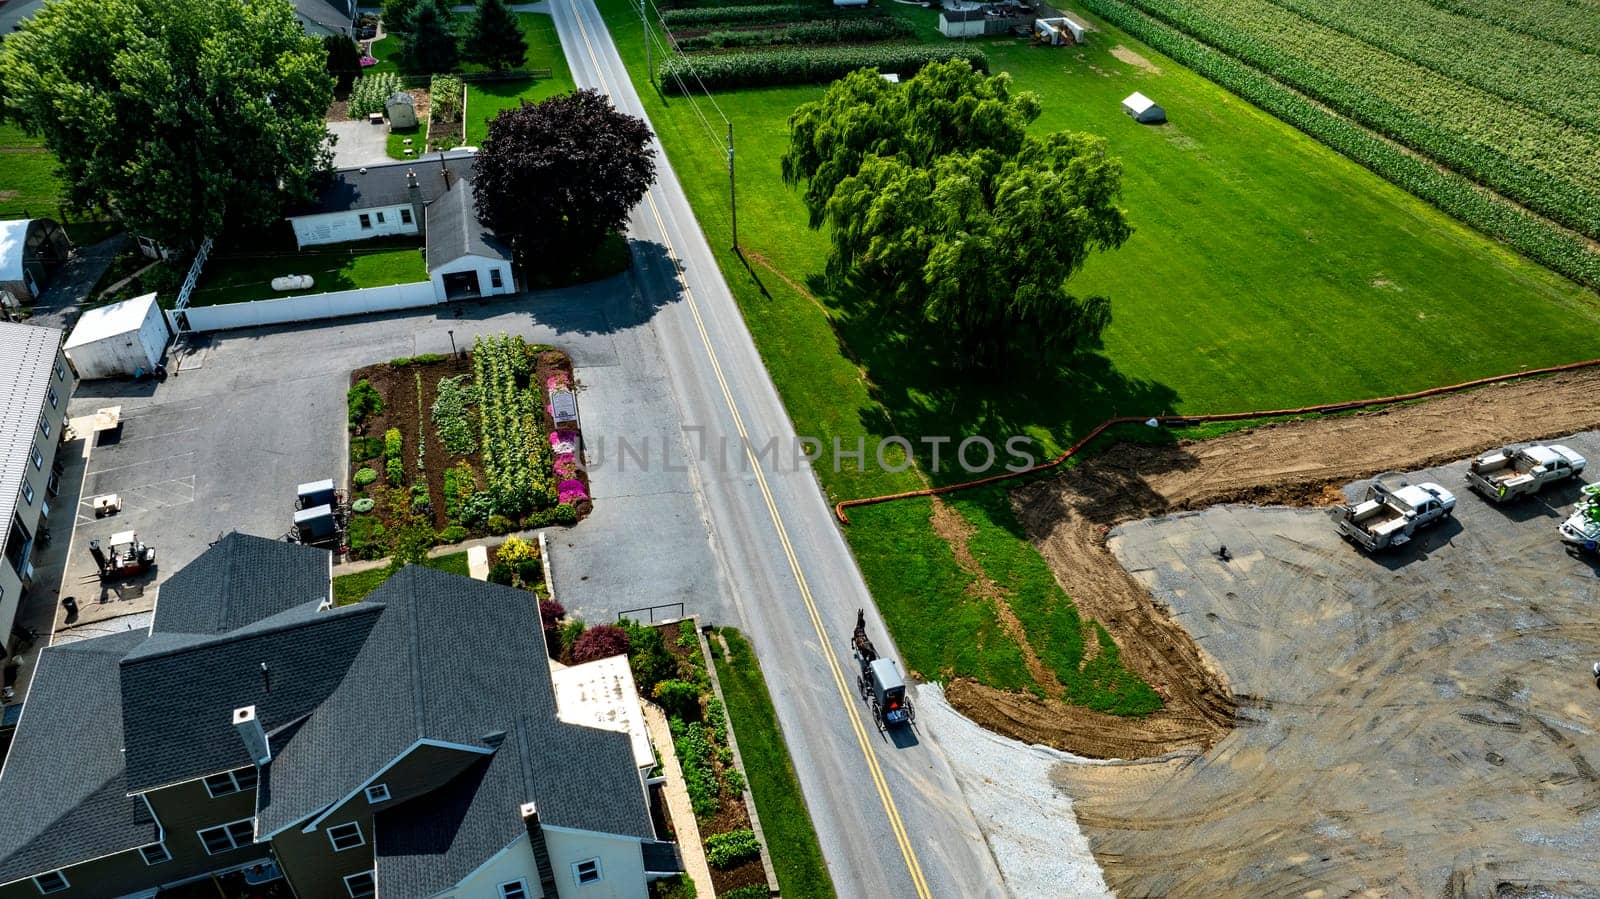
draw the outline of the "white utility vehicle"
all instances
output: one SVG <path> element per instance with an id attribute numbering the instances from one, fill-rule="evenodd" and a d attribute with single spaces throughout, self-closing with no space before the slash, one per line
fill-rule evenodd
<path id="1" fill-rule="evenodd" d="M 1340 507 L 1337 524 L 1342 533 L 1370 552 L 1407 543 L 1418 529 L 1450 517 L 1456 502 L 1455 495 L 1435 483 L 1408 485 L 1393 489 L 1375 481 L 1369 488 L 1364 501 Z"/>
<path id="2" fill-rule="evenodd" d="M 1547 484 L 1573 477 L 1584 470 L 1587 461 L 1583 456 L 1563 445 L 1534 445 L 1517 449 L 1508 447 L 1476 458 L 1471 462 L 1466 476 L 1469 485 L 1492 502 L 1504 502 L 1518 496 L 1536 493 Z"/>

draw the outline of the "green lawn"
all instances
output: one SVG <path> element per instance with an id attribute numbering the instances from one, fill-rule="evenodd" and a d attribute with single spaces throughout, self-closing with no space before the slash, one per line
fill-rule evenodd
<path id="1" fill-rule="evenodd" d="M 714 635 L 710 643 L 728 715 L 739 744 L 740 753 L 782 894 L 789 899 L 835 896 L 832 886 L 758 661 L 744 637 L 736 629 L 722 628 L 719 632 L 727 641 L 730 653 L 724 654 Z"/>
<path id="2" fill-rule="evenodd" d="M 0 123 L 0 219 L 32 217 L 59 217 L 58 207 L 64 187 L 54 175 L 55 157 L 44 148 L 42 139 L 28 137 L 13 123 Z"/>
<path id="3" fill-rule="evenodd" d="M 491 82 L 472 82 L 467 85 L 466 119 L 467 145 L 480 146 L 487 136 L 487 121 L 503 109 L 516 107 L 522 100 L 536 102 L 574 89 L 575 85 L 562 51 L 552 17 L 548 14 L 518 13 L 528 51 L 525 64 L 526 69 L 549 68 L 552 74 L 550 78 Z"/>
<path id="4" fill-rule="evenodd" d="M 1037 92 L 1045 108 L 1036 130 L 1077 129 L 1103 134 L 1125 165 L 1123 202 L 1136 233 L 1121 250 L 1094 258 L 1073 284 L 1075 291 L 1110 295 L 1115 316 L 1099 350 L 1042 370 L 1025 366 L 985 379 L 952 367 L 950 350 L 829 295 L 818 278 L 828 252 L 825 236 L 808 228 L 800 198 L 778 175 L 789 111 L 822 93 L 816 86 L 720 92 L 715 101 L 734 123 L 738 145 L 741 258 L 731 251 L 724 151 L 684 98 L 665 98 L 648 84 L 636 14 L 627 0 L 599 0 L 630 71 L 799 432 L 824 440 L 906 436 L 1029 435 L 1039 458 L 1054 454 L 1108 416 L 1257 409 L 1381 395 L 1600 355 L 1600 309 L 1593 294 L 1501 248 L 1366 170 L 1117 32 L 1102 30 L 1083 48 L 1060 51 L 1010 39 L 982 40 L 994 69 L 1010 72 L 1016 88 Z M 1004 687 L 1025 685 L 1029 677 L 986 606 L 964 595 L 971 578 L 929 526 L 927 500 L 854 510 L 847 537 L 910 665 L 930 676 L 968 675 Z M 1096 633 L 1041 582 L 1041 563 L 991 497 L 978 494 L 952 503 L 976 531 L 970 541 L 986 574 L 1007 590 L 1042 659 L 1062 673 L 1069 696 L 1083 683 L 1117 684 L 1116 672 L 1074 670 L 1084 636 Z M 929 472 L 925 454 L 919 472 L 817 468 L 829 496 L 841 499 L 964 479 L 960 471 Z M 1166 107 L 1172 125 L 1139 126 L 1120 111 L 1120 100 L 1138 89 Z M 885 9 L 917 20 L 924 40 L 937 41 L 935 12 L 886 3 Z M 1133 711 L 1125 684 L 1096 699 Z"/>
<path id="5" fill-rule="evenodd" d="M 345 605 L 359 601 L 372 592 L 389 578 L 390 572 L 388 566 L 382 565 L 362 572 L 334 577 L 332 581 L 336 605 Z M 467 553 L 463 551 L 429 558 L 423 563 L 428 567 L 465 577 L 469 574 Z"/>
<path id="6" fill-rule="evenodd" d="M 374 240 L 308 248 L 299 252 L 217 253 L 208 260 L 198 286 L 191 297 L 191 306 L 204 306 L 423 281 L 427 279 L 420 243 L 414 238 L 382 238 Z M 274 277 L 303 274 L 313 275 L 314 283 L 311 289 L 279 292 L 272 289 L 270 283 Z"/>

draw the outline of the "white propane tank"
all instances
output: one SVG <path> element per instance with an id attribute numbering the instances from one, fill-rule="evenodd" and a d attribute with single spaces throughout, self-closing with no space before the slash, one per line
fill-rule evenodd
<path id="1" fill-rule="evenodd" d="M 280 291 L 300 290 L 312 287 L 314 283 L 313 277 L 309 275 L 292 275 L 273 278 L 270 283 L 273 290 Z"/>

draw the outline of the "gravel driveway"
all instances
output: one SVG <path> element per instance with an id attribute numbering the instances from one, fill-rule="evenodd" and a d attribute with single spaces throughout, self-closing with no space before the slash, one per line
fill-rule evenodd
<path id="1" fill-rule="evenodd" d="M 347 168 L 393 162 L 387 154 L 387 124 L 370 124 L 364 121 L 337 121 L 327 123 L 329 133 L 336 138 L 334 145 L 334 167 Z"/>

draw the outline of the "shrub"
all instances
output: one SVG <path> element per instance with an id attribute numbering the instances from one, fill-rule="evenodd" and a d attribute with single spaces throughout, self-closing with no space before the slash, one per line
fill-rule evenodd
<path id="1" fill-rule="evenodd" d="M 389 96 L 405 88 L 400 75 L 390 72 L 367 74 L 355 81 L 352 87 L 348 103 L 349 116 L 353 119 L 362 119 L 374 112 L 381 113 L 385 111 L 385 102 Z"/>
<path id="2" fill-rule="evenodd" d="M 573 619 L 562 624 L 560 636 L 560 643 L 561 649 L 560 658 L 570 661 L 572 657 L 572 651 L 577 641 L 585 631 L 585 625 L 581 620 Z"/>
<path id="3" fill-rule="evenodd" d="M 444 471 L 442 481 L 446 518 L 452 521 L 465 521 L 462 514 L 464 501 L 472 496 L 476 489 L 476 478 L 469 464 L 462 461 Z M 482 516 L 476 521 L 480 523 L 488 516 L 486 510 Z"/>
<path id="4" fill-rule="evenodd" d="M 723 869 L 734 867 L 749 859 L 758 857 L 760 850 L 759 844 L 753 832 L 749 828 L 720 834 L 715 834 L 706 838 L 707 860 L 715 867 Z"/>
<path id="5" fill-rule="evenodd" d="M 987 58 L 981 50 L 959 47 L 901 44 L 850 47 L 790 48 L 748 53 L 669 57 L 661 66 L 662 88 L 669 93 L 682 93 L 684 85 L 704 83 L 707 89 L 720 89 L 830 82 L 858 69 L 871 68 L 904 76 L 912 75 L 930 62 L 959 58 L 967 61 L 976 69 L 987 72 Z"/>
<path id="6" fill-rule="evenodd" d="M 792 44 L 819 45 L 838 43 L 862 43 L 910 37 L 916 29 L 908 20 L 892 17 L 856 18 L 786 24 L 767 29 L 745 30 L 723 30 L 677 40 L 677 46 L 684 51 L 695 50 L 786 45 Z"/>
<path id="7" fill-rule="evenodd" d="M 572 645 L 572 660 L 577 664 L 618 655 L 627 655 L 630 650 L 629 634 L 621 628 L 610 625 L 598 625 L 583 632 Z"/>
<path id="8" fill-rule="evenodd" d="M 503 535 L 515 530 L 517 526 L 516 522 L 504 516 L 496 514 L 490 514 L 487 519 L 487 527 L 490 532 L 495 535 Z"/>
<path id="9" fill-rule="evenodd" d="M 727 723 L 724 708 L 720 699 L 713 697 L 707 701 L 705 720 L 707 726 L 717 743 L 724 745 L 727 741 Z"/>
<path id="10" fill-rule="evenodd" d="M 744 792 L 746 785 L 742 772 L 730 762 L 723 770 L 723 777 L 725 786 L 731 796 L 738 797 Z"/>
<path id="11" fill-rule="evenodd" d="M 447 121 L 456 121 L 462 113 L 463 83 L 458 77 L 451 75 L 435 75 L 431 80 L 429 101 L 431 115 Z"/>
<path id="12" fill-rule="evenodd" d="M 720 899 L 769 899 L 770 895 L 769 887 L 764 884 L 750 884 L 719 893 Z"/>
<path id="13" fill-rule="evenodd" d="M 384 434 L 384 454 L 386 462 L 386 476 L 390 485 L 398 487 L 404 485 L 404 466 L 401 456 L 403 448 L 402 433 L 396 428 L 391 428 Z"/>
<path id="14" fill-rule="evenodd" d="M 551 600 L 542 600 L 539 604 L 539 608 L 543 634 L 549 656 L 556 659 L 561 655 L 562 645 L 562 619 L 566 613 L 564 607 L 558 602 Z"/>
<path id="15" fill-rule="evenodd" d="M 693 682 L 671 679 L 658 682 L 650 694 L 669 716 L 680 718 L 686 721 L 699 720 L 701 713 L 699 688 Z"/>
<path id="16" fill-rule="evenodd" d="M 660 18 L 672 28 L 721 24 L 754 24 L 774 22 L 796 22 L 832 18 L 839 16 L 832 7 L 813 4 L 778 4 L 765 3 L 754 5 L 727 5 L 663 10 Z"/>
<path id="17" fill-rule="evenodd" d="M 376 471 L 369 467 L 359 468 L 353 477 L 353 483 L 359 487 L 363 487 L 376 481 L 378 476 Z"/>
<path id="18" fill-rule="evenodd" d="M 666 647 L 660 632 L 654 628 L 623 619 L 619 624 L 627 634 L 630 644 L 629 663 L 638 689 L 645 695 L 650 695 L 659 682 L 674 677 L 677 673 L 679 663 Z"/>
<path id="19" fill-rule="evenodd" d="M 516 570 L 513 566 L 497 562 L 489 569 L 488 576 L 489 582 L 509 587 L 515 587 Z"/>
<path id="20" fill-rule="evenodd" d="M 538 549 L 536 545 L 518 537 L 512 536 L 502 543 L 496 551 L 496 562 L 504 563 L 515 567 L 528 560 L 538 560 Z"/>
<path id="21" fill-rule="evenodd" d="M 1266 74 L 1116 0 L 1085 0 L 1085 7 L 1145 43 L 1428 202 L 1482 232 L 1503 241 L 1534 260 L 1589 286 L 1600 286 L 1600 255 L 1582 238 L 1477 187 L 1466 178 L 1444 170 L 1315 103 Z"/>
<path id="22" fill-rule="evenodd" d="M 352 427 L 359 426 L 368 416 L 380 414 L 384 408 L 382 398 L 367 379 L 361 379 L 347 391 L 348 420 Z"/>
<path id="23" fill-rule="evenodd" d="M 443 361 L 451 357 L 446 354 L 429 353 L 410 357 L 397 357 L 388 361 L 388 365 L 395 368 L 402 368 L 415 365 L 429 364 Z"/>
<path id="24" fill-rule="evenodd" d="M 383 439 L 376 437 L 357 436 L 351 438 L 350 451 L 351 461 L 356 463 L 365 462 L 380 457 L 384 449 Z"/>
<path id="25" fill-rule="evenodd" d="M 355 500 L 352 504 L 352 511 L 358 514 L 368 514 L 375 508 L 375 500 L 370 497 L 362 497 Z"/>
<path id="26" fill-rule="evenodd" d="M 359 559 L 374 559 L 381 558 L 388 553 L 387 530 L 380 520 L 374 517 L 360 516 L 351 519 L 349 523 L 349 542 L 351 555 Z"/>
<path id="27" fill-rule="evenodd" d="M 468 535 L 466 528 L 459 525 L 451 525 L 439 532 L 437 539 L 438 544 L 445 545 L 459 543 L 466 539 Z"/>

